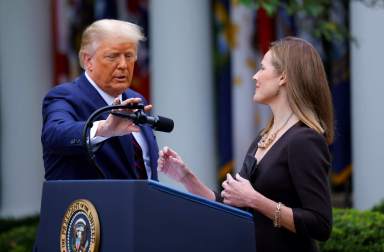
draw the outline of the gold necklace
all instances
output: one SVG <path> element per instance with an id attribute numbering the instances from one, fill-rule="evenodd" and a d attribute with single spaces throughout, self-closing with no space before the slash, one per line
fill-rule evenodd
<path id="1" fill-rule="evenodd" d="M 292 112 L 281 127 L 277 129 L 274 133 L 269 134 L 268 135 L 269 131 L 263 134 L 259 142 L 258 143 L 258 148 L 263 149 L 267 149 L 274 141 L 276 137 L 279 132 L 288 122 L 289 121 L 293 114 L 293 112 Z"/>

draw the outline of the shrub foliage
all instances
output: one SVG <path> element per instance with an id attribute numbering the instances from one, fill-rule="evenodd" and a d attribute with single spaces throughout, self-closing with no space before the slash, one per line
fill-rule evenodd
<path id="1" fill-rule="evenodd" d="M 382 203 L 375 206 L 373 211 L 361 211 L 353 209 L 334 209 L 333 214 L 334 223 L 331 236 L 328 241 L 320 243 L 320 251 L 325 252 L 384 252 L 384 204 Z M 34 241 L 36 236 L 38 220 L 37 216 L 16 220 L 12 219 L 0 220 L 0 251 L 17 252 L 23 252 L 32 251 Z"/>
<path id="2" fill-rule="evenodd" d="M 0 251 L 15 252 L 28 252 L 32 251 L 33 246 L 36 235 L 37 225 L 28 225 L 24 226 L 16 227 L 6 232 L 0 234 Z"/>
<path id="3" fill-rule="evenodd" d="M 384 200 L 381 201 L 381 202 L 375 205 L 372 209 L 372 211 L 380 212 L 380 213 L 384 214 Z"/>
<path id="4" fill-rule="evenodd" d="M 333 214 L 334 223 L 331 236 L 329 240 L 320 244 L 321 251 L 326 252 L 375 252 L 384 251 L 384 214 L 372 211 L 361 211 L 353 209 L 334 209 Z"/>

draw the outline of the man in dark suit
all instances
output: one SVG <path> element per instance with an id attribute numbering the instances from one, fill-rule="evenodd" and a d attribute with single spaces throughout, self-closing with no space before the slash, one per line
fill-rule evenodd
<path id="1" fill-rule="evenodd" d="M 137 56 L 138 42 L 144 39 L 139 26 L 123 21 L 103 19 L 93 23 L 83 32 L 79 57 L 80 63 L 85 72 L 72 82 L 59 85 L 51 90 L 43 100 L 43 124 L 42 135 L 43 155 L 45 170 L 45 178 L 49 180 L 72 179 L 97 179 L 101 178 L 116 179 L 152 179 L 157 180 L 157 170 L 158 148 L 154 134 L 148 126 L 136 126 L 132 121 L 111 115 L 106 115 L 94 123 L 90 131 L 90 141 L 99 148 L 95 153 L 97 165 L 101 168 L 103 176 L 88 160 L 86 150 L 81 141 L 82 131 L 89 116 L 100 107 L 113 104 L 144 103 L 146 111 L 151 108 L 140 94 L 130 89 L 134 66 Z"/>

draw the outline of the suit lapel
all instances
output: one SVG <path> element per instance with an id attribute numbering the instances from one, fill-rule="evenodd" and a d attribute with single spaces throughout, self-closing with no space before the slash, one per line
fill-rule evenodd
<path id="1" fill-rule="evenodd" d="M 131 143 L 131 139 L 129 139 L 133 136 L 129 135 L 124 135 L 126 136 L 122 136 L 118 137 L 118 139 L 123 150 L 126 158 L 128 161 L 129 168 L 128 166 L 127 169 L 130 169 L 134 174 L 137 179 L 139 176 L 138 172 L 134 169 L 132 168 L 134 163 L 134 151 L 133 147 Z"/>
<path id="2" fill-rule="evenodd" d="M 108 105 L 102 97 L 87 79 L 83 73 L 78 80 L 79 85 L 82 90 L 87 97 L 91 97 L 89 107 L 90 105 L 90 113 L 92 113 L 96 110 L 100 108 Z M 124 169 L 120 172 L 125 172 L 127 177 L 128 177 L 127 173 L 131 172 L 127 170 L 132 170 L 133 175 L 137 178 L 138 176 L 137 172 L 130 168 L 134 162 L 133 157 L 133 148 L 130 142 L 129 136 L 125 136 L 117 137 L 117 138 L 122 149 L 123 149 L 124 157 L 119 158 L 124 159 L 129 163 L 124 162 L 127 167 L 122 168 Z M 109 113 L 103 113 L 100 117 L 95 120 L 106 119 Z"/>
<path id="3" fill-rule="evenodd" d="M 90 109 L 90 113 L 92 113 L 98 109 L 100 108 L 108 105 L 104 100 L 102 97 L 87 79 L 84 73 L 78 79 L 79 86 L 83 91 L 86 96 L 91 98 L 89 100 L 91 108 Z M 105 119 L 108 115 L 107 113 L 103 113 L 100 117 L 100 118 Z"/>

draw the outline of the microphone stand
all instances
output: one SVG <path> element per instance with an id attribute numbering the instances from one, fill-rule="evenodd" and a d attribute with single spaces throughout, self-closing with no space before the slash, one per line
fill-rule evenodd
<path id="1" fill-rule="evenodd" d="M 92 165 L 96 167 L 99 174 L 104 180 L 108 177 L 106 175 L 101 168 L 97 163 L 95 159 L 95 155 L 93 151 L 93 146 L 91 142 L 89 134 L 90 134 L 90 129 L 92 128 L 95 118 L 108 111 L 111 111 L 119 109 L 137 109 L 142 110 L 144 107 L 144 105 L 140 103 L 138 104 L 116 105 L 112 105 L 103 107 L 98 109 L 94 112 L 91 115 L 87 120 L 83 129 L 82 136 L 82 141 L 83 145 L 86 149 L 86 151 L 89 161 Z M 112 112 L 112 114 L 121 114 L 118 112 Z"/>

